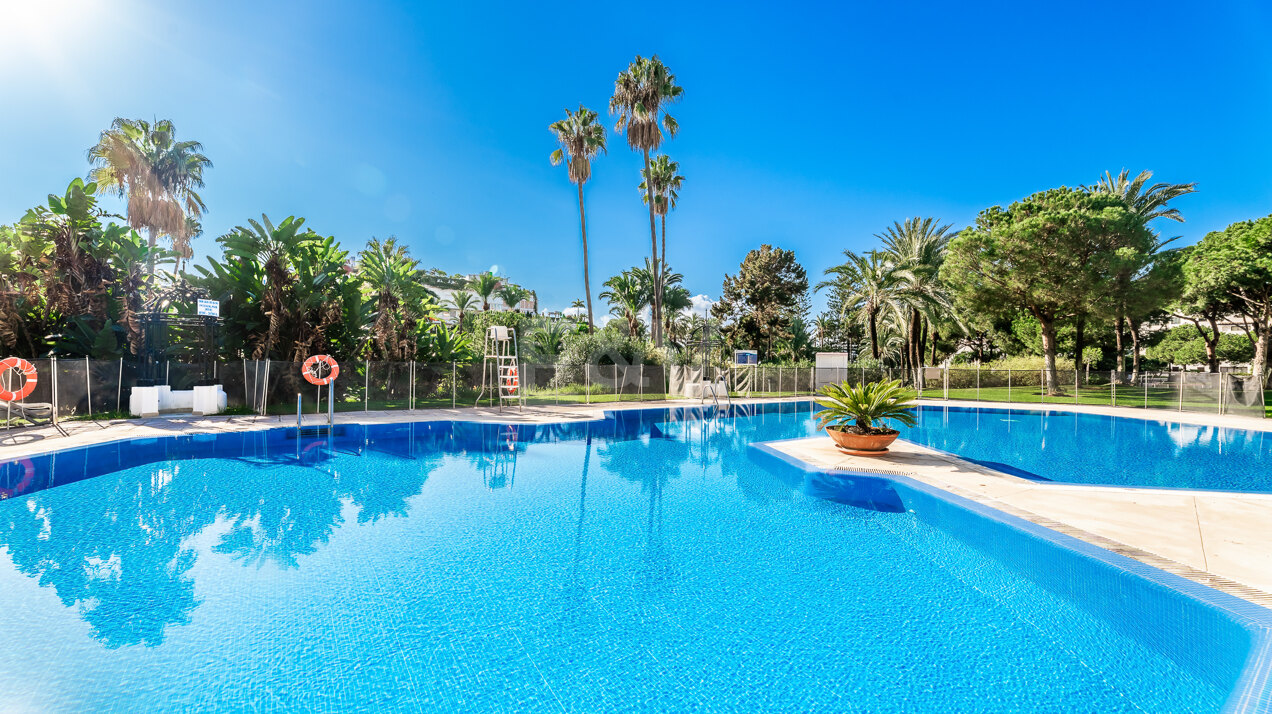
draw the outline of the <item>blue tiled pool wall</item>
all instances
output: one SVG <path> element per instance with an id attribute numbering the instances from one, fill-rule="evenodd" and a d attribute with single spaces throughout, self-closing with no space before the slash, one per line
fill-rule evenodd
<path id="1" fill-rule="evenodd" d="M 763 444 L 753 450 L 768 469 L 784 472 L 783 480 L 803 479 L 803 491 L 817 497 L 883 512 L 909 511 L 941 533 L 957 539 L 1057 596 L 1052 603 L 1017 603 L 1020 616 L 1042 623 L 1062 612 L 1066 602 L 1095 616 L 1115 631 L 1159 653 L 1183 671 L 1223 691 L 1233 691 L 1229 711 L 1234 703 L 1268 696 L 1272 662 L 1272 612 L 1248 602 L 922 484 L 909 478 L 807 469 Z M 998 599 L 1011 599 L 1000 587 L 1006 580 L 985 573 L 955 573 L 970 584 L 993 591 Z"/>
<path id="2" fill-rule="evenodd" d="M 965 503 L 955 503 L 950 497 L 909 482 L 894 484 L 907 508 L 926 522 L 968 544 L 1062 598 L 1074 603 L 1120 632 L 1162 654 L 1188 672 L 1223 691 L 1233 690 L 1253 656 L 1265 644 L 1272 613 L 1235 598 L 1051 531 L 1028 527 L 1024 522 L 1008 523 L 1000 514 Z"/>

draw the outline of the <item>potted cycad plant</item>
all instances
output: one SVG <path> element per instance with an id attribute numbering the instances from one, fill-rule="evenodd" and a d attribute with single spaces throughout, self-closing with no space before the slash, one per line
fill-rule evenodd
<path id="1" fill-rule="evenodd" d="M 819 426 L 824 429 L 842 451 L 857 455 L 879 455 L 887 452 L 889 445 L 899 436 L 899 431 L 882 424 L 883 420 L 891 419 L 908 426 L 914 426 L 916 421 L 910 410 L 915 407 L 913 392 L 902 387 L 899 380 L 866 383 L 855 387 L 847 383 L 825 385 L 814 400 L 825 409 L 818 413 Z"/>

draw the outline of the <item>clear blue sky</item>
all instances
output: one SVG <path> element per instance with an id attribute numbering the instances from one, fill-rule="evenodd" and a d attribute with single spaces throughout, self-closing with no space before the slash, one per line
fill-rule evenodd
<path id="1" fill-rule="evenodd" d="M 630 3 L 280 2 L 161 3 L 138 0 L 0 0 L 0 222 L 9 222 L 86 170 L 85 151 L 115 116 L 174 119 L 181 137 L 201 140 L 216 166 L 207 174 L 205 236 L 195 247 L 201 257 L 215 248 L 211 238 L 263 212 L 278 220 L 293 213 L 355 250 L 370 236 L 397 235 L 425 265 L 466 273 L 492 266 L 539 292 L 545 308 L 561 308 L 582 294 L 576 195 L 562 168 L 547 163 L 554 144 L 546 126 L 580 101 L 604 113 L 615 75 L 637 54 L 659 53 L 685 88 L 684 101 L 672 108 L 683 132 L 666 146 L 687 179 L 679 208 L 669 219 L 669 257 L 692 291 L 717 297 L 724 272 L 733 272 L 747 251 L 765 241 L 794 250 L 814 281 L 847 248 L 868 248 L 884 225 L 909 215 L 934 215 L 962 227 L 982 208 L 1052 186 L 1093 183 L 1104 170 L 1152 168 L 1160 180 L 1199 182 L 1200 193 L 1177 202 L 1189 222 L 1159 228 L 1190 243 L 1211 229 L 1272 212 L 1272 10 L 1259 2 L 1026 4 L 894 3 L 651 5 L 646 19 Z M 610 153 L 596 161 L 588 192 L 594 292 L 605 277 L 640 262 L 648 250 L 647 219 L 637 191 L 639 157 L 612 135 Z"/>

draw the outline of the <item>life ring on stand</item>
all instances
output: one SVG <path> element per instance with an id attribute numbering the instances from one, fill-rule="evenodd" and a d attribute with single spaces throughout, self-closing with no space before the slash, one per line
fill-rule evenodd
<path id="1" fill-rule="evenodd" d="M 302 368 L 302 376 L 310 383 L 319 386 L 324 386 L 335 380 L 339 374 L 339 368 L 338 363 L 335 359 L 328 355 L 313 355 L 304 362 Z M 320 363 L 328 365 L 330 372 L 326 377 L 319 377 L 316 370 L 316 366 Z"/>
<path id="2" fill-rule="evenodd" d="M 0 375 L 11 369 L 16 369 L 26 378 L 21 388 L 15 391 L 0 389 L 0 401 L 16 401 L 23 400 L 33 392 L 37 383 L 37 372 L 34 366 L 27 360 L 15 357 L 9 357 L 0 362 Z"/>
<path id="3" fill-rule="evenodd" d="M 512 388 L 519 388 L 519 377 L 517 368 L 515 366 L 510 369 L 509 376 L 509 386 Z"/>
<path id="4" fill-rule="evenodd" d="M 15 487 L 11 489 L 5 488 L 0 488 L 0 500 L 8 499 L 25 491 L 33 481 L 35 476 L 35 469 L 34 465 L 30 459 L 24 459 L 19 462 L 24 468 L 24 476 Z"/>

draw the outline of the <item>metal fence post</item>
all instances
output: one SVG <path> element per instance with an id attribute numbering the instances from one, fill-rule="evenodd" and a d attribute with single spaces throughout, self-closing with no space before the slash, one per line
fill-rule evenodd
<path id="1" fill-rule="evenodd" d="M 643 391 L 644 383 L 644 364 L 643 361 L 640 365 L 639 373 L 638 394 L 638 401 L 644 401 Z"/>
<path id="2" fill-rule="evenodd" d="M 1223 416 L 1224 410 L 1224 395 L 1225 391 L 1224 386 L 1224 374 L 1221 370 L 1218 376 L 1218 381 L 1217 385 L 1218 393 L 1218 414 Z"/>
<path id="3" fill-rule="evenodd" d="M 1183 403 L 1186 375 L 1186 371 L 1181 369 L 1180 373 L 1179 396 L 1179 411 L 1183 412 Z"/>
<path id="4" fill-rule="evenodd" d="M 948 401 L 949 400 L 950 376 L 950 369 L 947 363 L 943 369 L 943 377 L 944 399 Z"/>
<path id="5" fill-rule="evenodd" d="M 1143 408 L 1148 409 L 1148 381 L 1146 375 L 1140 375 L 1144 382 L 1144 387 Z"/>
<path id="6" fill-rule="evenodd" d="M 1111 401 L 1110 405 L 1116 407 L 1116 394 L 1117 382 L 1121 376 L 1115 371 L 1110 371 L 1110 385 Z"/>
<path id="7" fill-rule="evenodd" d="M 369 412 L 369 360 L 364 360 L 364 412 Z"/>
<path id="8" fill-rule="evenodd" d="M 976 364 L 976 397 L 977 401 L 981 400 L 980 388 L 981 374 L 981 365 L 978 360 Z"/>
<path id="9" fill-rule="evenodd" d="M 260 406 L 259 410 L 261 414 L 267 416 L 267 398 L 266 398 L 268 386 L 270 366 L 270 361 L 267 357 L 265 360 L 265 373 L 261 382 L 262 387 L 260 401 Z"/>
<path id="10" fill-rule="evenodd" d="M 584 367 L 585 373 L 585 404 L 590 404 L 590 364 L 585 363 Z"/>
<path id="11" fill-rule="evenodd" d="M 87 413 L 89 418 L 91 419 L 92 413 L 92 400 L 90 372 L 89 356 L 85 356 L 85 377 L 87 401 Z"/>
<path id="12" fill-rule="evenodd" d="M 1012 403 L 1012 370 L 1008 367 L 1008 384 L 1007 399 L 1008 403 Z"/>
<path id="13" fill-rule="evenodd" d="M 123 363 L 123 358 L 121 357 L 119 361 L 119 374 L 117 388 L 117 411 L 122 413 L 122 385 Z"/>
<path id="14" fill-rule="evenodd" d="M 413 412 L 415 409 L 415 361 L 411 359 L 410 366 L 410 375 L 409 398 L 409 410 Z"/>
<path id="15" fill-rule="evenodd" d="M 53 406 L 52 415 L 52 422 L 55 427 L 58 423 L 58 386 L 56 362 L 56 356 L 50 356 L 51 370 L 52 401 Z"/>
<path id="16" fill-rule="evenodd" d="M 1045 368 L 1040 371 L 1040 403 L 1045 403 L 1046 391 L 1049 385 L 1048 383 L 1049 375 Z"/>

